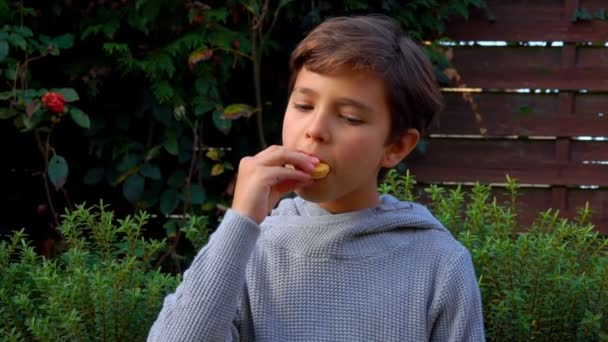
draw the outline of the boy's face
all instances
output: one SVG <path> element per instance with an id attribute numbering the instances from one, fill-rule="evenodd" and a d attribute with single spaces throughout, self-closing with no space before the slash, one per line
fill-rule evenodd
<path id="1" fill-rule="evenodd" d="M 338 73 L 330 75 L 318 74 L 303 67 L 298 73 L 285 115 L 283 126 L 283 146 L 313 155 L 332 168 L 328 176 L 296 191 L 298 195 L 307 200 L 319 203 L 321 207 L 334 213 L 353 211 L 373 206 L 379 203 L 377 188 L 377 176 L 381 167 L 393 167 L 416 145 L 417 138 L 408 140 L 414 146 L 394 146 L 385 144 L 390 128 L 391 117 L 385 94 L 384 82 L 372 73 L 345 69 Z"/>

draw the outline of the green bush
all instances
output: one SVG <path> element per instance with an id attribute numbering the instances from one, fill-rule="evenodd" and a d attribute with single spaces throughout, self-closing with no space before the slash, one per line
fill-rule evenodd
<path id="1" fill-rule="evenodd" d="M 15 233 L 9 240 L 0 242 L 0 336 L 2 341 L 59 341 L 63 340 L 84 341 L 132 341 L 143 340 L 161 307 L 164 296 L 175 288 L 180 279 L 152 269 L 153 262 L 159 253 L 165 249 L 165 241 L 146 241 L 142 236 L 142 229 L 149 217 L 145 213 L 119 220 L 114 220 L 113 213 L 101 204 L 92 208 L 80 206 L 65 216 L 60 230 L 64 237 L 64 251 L 54 259 L 40 257 L 28 243 L 22 232 Z M 188 230 L 193 237 L 199 236 Z"/>
<path id="2" fill-rule="evenodd" d="M 513 180 L 508 180 L 506 203 L 500 203 L 493 197 L 489 186 L 478 185 L 466 192 L 459 187 L 451 190 L 435 185 L 427 187 L 418 199 L 414 179 L 408 174 L 400 176 L 393 170 L 380 187 L 381 193 L 389 192 L 402 199 L 427 202 L 434 213 L 471 252 L 481 288 L 488 341 L 607 341 L 608 315 L 608 240 L 592 230 L 589 208 L 583 208 L 576 220 L 565 220 L 551 210 L 539 214 L 538 220 L 525 230 L 517 225 L 517 186 Z M 60 230 L 65 238 L 63 252 L 53 259 L 38 256 L 22 233 L 14 234 L 9 240 L 0 243 L 0 335 L 2 340 L 13 341 L 87 340 L 126 341 L 143 340 L 160 309 L 165 295 L 173 291 L 180 280 L 179 276 L 163 275 L 153 266 L 167 249 L 163 241 L 147 241 L 141 236 L 148 217 L 145 213 L 115 221 L 112 213 L 102 204 L 92 209 L 81 206 L 66 215 Z M 196 248 L 200 248 L 208 239 L 207 221 L 205 217 L 192 217 L 181 230 Z"/>
<path id="3" fill-rule="evenodd" d="M 489 186 L 475 185 L 467 195 L 460 186 L 451 191 L 433 184 L 424 190 L 426 195 L 416 199 L 413 178 L 409 173 L 399 176 L 393 171 L 388 174 L 385 182 L 380 188 L 383 193 L 390 192 L 405 200 L 415 200 L 426 202 L 437 217 L 468 248 L 472 255 L 482 294 L 484 314 L 488 340 L 495 341 L 608 341 L 608 239 L 599 235 L 590 223 L 590 209 L 586 207 L 580 210 L 578 218 L 574 220 L 561 219 L 556 212 L 549 210 L 540 214 L 532 226 L 522 231 L 517 222 L 517 187 L 514 180 L 507 178 L 507 203 L 500 203 L 493 197 Z"/>

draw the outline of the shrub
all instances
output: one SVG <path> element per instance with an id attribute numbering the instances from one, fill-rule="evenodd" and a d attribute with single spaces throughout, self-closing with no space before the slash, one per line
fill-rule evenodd
<path id="1" fill-rule="evenodd" d="M 437 185 L 431 185 L 423 191 L 427 194 L 419 201 L 426 202 L 437 217 L 471 252 L 482 294 L 483 306 L 488 341 L 608 341 L 608 239 L 599 235 L 590 223 L 590 208 L 586 207 L 580 210 L 578 218 L 571 220 L 560 218 L 557 212 L 549 210 L 540 214 L 532 226 L 522 232 L 517 225 L 517 186 L 514 180 L 507 178 L 507 203 L 498 203 L 497 199 L 491 196 L 491 187 L 477 184 L 467 194 L 459 187 L 449 191 Z M 379 188 L 383 192 L 389 192 L 404 200 L 415 200 L 414 179 L 408 172 L 403 177 L 392 171 L 387 175 L 386 182 Z"/>
<path id="2" fill-rule="evenodd" d="M 145 212 L 132 217 L 128 216 L 122 220 L 115 220 L 112 213 L 102 204 L 88 209 L 83 204 L 64 216 L 63 224 L 59 228 L 64 237 L 64 251 L 54 259 L 38 256 L 21 231 L 16 233 L 6 241 L 0 242 L 0 336 L 6 341 L 58 341 L 62 340 L 111 341 L 132 341 L 143 340 L 160 309 L 165 295 L 173 291 L 179 279 L 152 269 L 152 263 L 157 254 L 165 249 L 165 241 L 146 241 L 142 235 L 142 229 L 149 217 Z M 194 234 L 194 228 L 190 224 L 189 235 L 200 240 L 200 234 Z"/>
<path id="3" fill-rule="evenodd" d="M 471 252 L 481 288 L 488 341 L 540 340 L 545 341 L 608 341 L 608 254 L 608 239 L 599 235 L 589 222 L 590 212 L 588 207 L 582 208 L 577 219 L 567 220 L 550 210 L 539 214 L 537 221 L 525 231 L 517 223 L 517 184 L 508 178 L 508 202 L 500 203 L 493 197 L 489 186 L 477 185 L 467 192 L 460 187 L 451 190 L 435 185 L 428 186 L 418 198 L 412 175 L 400 176 L 393 170 L 380 187 L 381 192 L 389 192 L 401 199 L 426 202 L 434 213 Z M 102 203 L 92 208 L 79 207 L 66 215 L 60 230 L 64 237 L 63 252 L 53 259 L 38 256 L 20 231 L 0 245 L 0 336 L 7 341 L 90 340 L 143 340 L 160 309 L 165 295 L 173 290 L 180 280 L 179 276 L 165 275 L 151 265 L 166 248 L 164 241 L 146 241 L 141 233 L 149 215 L 143 213 L 117 221 Z M 208 239 L 207 221 L 206 217 L 192 217 L 180 231 L 199 249 Z"/>

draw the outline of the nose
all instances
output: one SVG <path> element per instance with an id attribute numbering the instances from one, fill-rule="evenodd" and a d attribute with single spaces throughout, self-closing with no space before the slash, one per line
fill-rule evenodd
<path id="1" fill-rule="evenodd" d="M 327 111 L 319 110 L 310 115 L 310 120 L 306 123 L 307 125 L 305 132 L 306 138 L 311 139 L 316 142 L 321 143 L 325 143 L 329 142 L 330 138 L 330 115 Z"/>

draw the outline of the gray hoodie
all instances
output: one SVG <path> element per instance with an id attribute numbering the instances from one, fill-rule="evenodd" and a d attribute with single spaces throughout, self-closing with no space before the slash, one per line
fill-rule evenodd
<path id="1" fill-rule="evenodd" d="M 379 206 L 354 212 L 334 215 L 314 204 L 300 198 L 284 199 L 261 226 L 230 209 L 208 243 L 195 258 L 176 291 L 166 297 L 163 307 L 148 336 L 148 341 L 460 341 L 484 341 L 484 330 L 480 294 L 469 252 L 421 205 L 399 201 L 392 196 L 383 195 Z"/>

